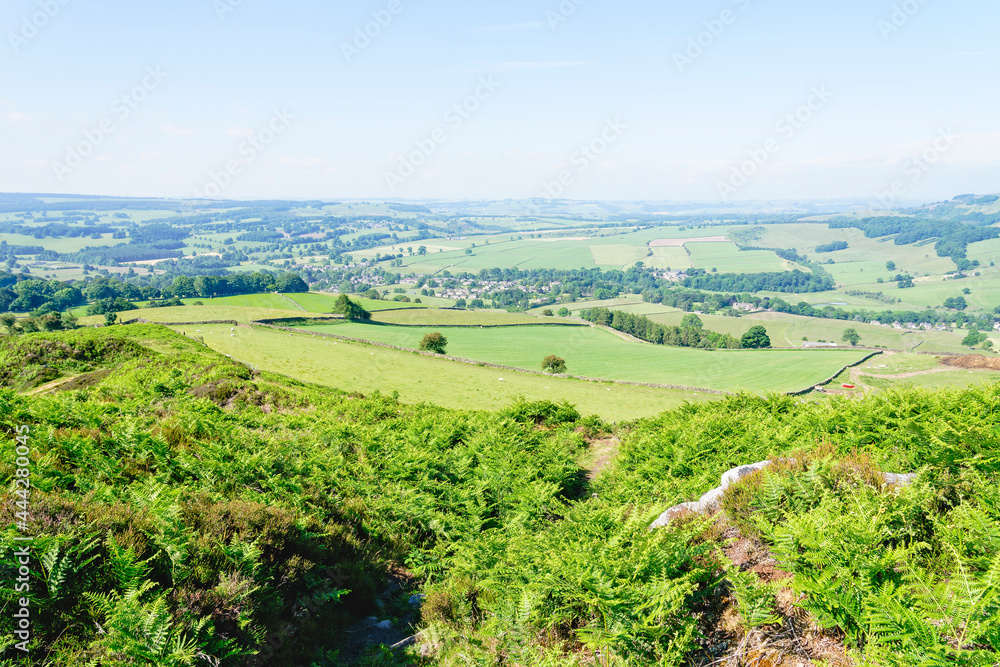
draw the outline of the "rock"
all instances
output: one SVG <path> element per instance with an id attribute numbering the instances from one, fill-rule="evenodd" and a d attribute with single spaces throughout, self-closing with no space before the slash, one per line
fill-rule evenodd
<path id="1" fill-rule="evenodd" d="M 717 509 L 726 490 L 733 484 L 755 472 L 770 466 L 773 462 L 769 460 L 731 469 L 722 475 L 720 486 L 705 493 L 698 501 L 682 503 L 674 506 L 664 512 L 649 526 L 649 530 L 661 528 L 668 525 L 674 520 L 688 513 L 707 513 Z M 882 473 L 885 479 L 885 485 L 908 486 L 918 477 L 915 473 L 905 474 Z M 796 463 L 796 459 L 786 459 L 792 463 Z"/>
<path id="2" fill-rule="evenodd" d="M 916 473 L 905 474 L 883 473 L 886 485 L 907 486 L 913 483 L 917 477 Z"/>
<path id="3" fill-rule="evenodd" d="M 408 599 L 408 604 L 413 607 L 420 607 L 422 604 L 426 596 L 423 594 L 415 594 Z"/>
<path id="4" fill-rule="evenodd" d="M 749 465 L 741 466 L 730 470 L 722 475 L 720 490 L 724 490 L 741 479 L 755 472 L 771 465 L 771 461 L 768 460 Z"/>
<path id="5" fill-rule="evenodd" d="M 416 644 L 418 639 L 418 635 L 414 635 L 409 637 L 390 646 L 390 649 L 395 650 L 402 649 Z"/>
<path id="6" fill-rule="evenodd" d="M 378 623 L 374 626 L 376 629 L 383 630 L 390 630 L 393 628 L 393 624 L 391 620 L 386 620 Z"/>

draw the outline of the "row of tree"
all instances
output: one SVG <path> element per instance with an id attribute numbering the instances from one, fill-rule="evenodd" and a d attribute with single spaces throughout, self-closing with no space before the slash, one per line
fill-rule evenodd
<path id="1" fill-rule="evenodd" d="M 602 326 L 606 326 L 621 332 L 654 344 L 705 349 L 757 349 L 770 347 L 771 343 L 763 327 L 754 327 L 741 339 L 737 339 L 731 335 L 706 330 L 701 319 L 695 314 L 685 315 L 680 325 L 666 325 L 654 322 L 645 316 L 600 307 L 581 311 L 580 316 L 586 320 Z"/>

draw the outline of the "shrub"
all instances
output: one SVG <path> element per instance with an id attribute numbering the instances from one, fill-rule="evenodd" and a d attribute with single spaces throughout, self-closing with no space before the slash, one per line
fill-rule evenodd
<path id="1" fill-rule="evenodd" d="M 438 354 L 445 354 L 448 341 L 442 334 L 436 332 L 425 335 L 421 341 L 419 347 L 420 350 L 434 352 Z"/>

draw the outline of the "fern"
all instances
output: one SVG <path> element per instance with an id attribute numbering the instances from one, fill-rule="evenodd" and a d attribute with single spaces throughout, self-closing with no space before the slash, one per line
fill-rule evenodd
<path id="1" fill-rule="evenodd" d="M 759 626 L 779 623 L 781 619 L 776 613 L 776 594 L 778 587 L 775 583 L 763 583 L 753 572 L 744 572 L 732 564 L 726 564 L 727 579 L 732 589 L 744 628 L 748 630 Z"/>

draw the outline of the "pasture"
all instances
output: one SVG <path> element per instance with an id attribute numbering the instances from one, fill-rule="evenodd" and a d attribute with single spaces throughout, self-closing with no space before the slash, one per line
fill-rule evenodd
<path id="1" fill-rule="evenodd" d="M 384 324 L 416 325 L 486 326 L 495 325 L 542 324 L 565 323 L 571 321 L 560 317 L 541 317 L 524 314 L 513 314 L 502 311 L 484 310 L 469 311 L 465 310 L 416 309 L 397 310 L 373 312 L 373 320 Z"/>
<path id="2" fill-rule="evenodd" d="M 905 351 L 912 350 L 962 354 L 970 351 L 960 345 L 968 330 L 944 331 L 912 331 L 850 321 L 813 318 L 774 312 L 743 314 L 740 318 L 712 315 L 699 315 L 706 329 L 739 338 L 752 327 L 758 325 L 766 326 L 774 348 L 802 349 L 804 345 L 803 337 L 812 342 L 824 341 L 840 343 L 847 328 L 854 328 L 861 336 L 861 345 L 865 347 L 881 347 Z M 603 307 L 646 316 L 655 322 L 668 325 L 680 325 L 686 312 L 663 305 L 643 302 L 638 296 L 608 300 L 571 303 L 566 305 L 575 315 L 587 308 Z M 537 314 L 543 309 L 534 309 L 530 313 Z"/>
<path id="3" fill-rule="evenodd" d="M 567 360 L 569 374 L 594 378 L 704 388 L 728 391 L 795 391 L 824 380 L 843 366 L 861 359 L 867 352 L 857 350 L 785 351 L 706 351 L 630 342 L 602 329 L 591 327 L 514 327 L 499 329 L 450 329 L 442 333 L 448 338 L 447 353 L 452 356 L 533 370 L 538 369 L 544 356 L 555 354 Z M 434 327 L 398 327 L 376 324 L 344 323 L 335 325 L 305 326 L 303 330 L 374 341 L 416 350 L 424 334 L 435 332 Z"/>
<path id="4" fill-rule="evenodd" d="M 509 405 L 518 395 L 533 400 L 570 401 L 584 414 L 595 414 L 608 421 L 625 421 L 655 415 L 683 404 L 717 400 L 720 396 L 653 388 L 590 382 L 492 369 L 346 341 L 338 341 L 302 334 L 294 335 L 266 328 L 240 328 L 234 338 L 226 327 L 204 328 L 202 336 L 209 347 L 260 369 L 338 389 L 365 393 L 397 391 L 402 402 L 429 403 L 451 408 L 494 410 Z"/>
<path id="5" fill-rule="evenodd" d="M 564 270 L 581 268 L 626 269 L 641 261 L 647 266 L 661 269 L 714 268 L 724 272 L 780 271 L 796 267 L 791 263 L 783 261 L 770 251 L 740 251 L 735 244 L 718 235 L 674 225 L 652 227 L 647 229 L 594 227 L 586 229 L 566 230 L 558 233 L 500 234 L 466 237 L 459 239 L 420 241 L 427 249 L 427 255 L 404 256 L 404 268 L 421 273 L 436 273 L 443 270 L 476 272 L 482 269 L 499 268 L 539 269 L 548 268 Z M 353 253 L 355 257 L 373 257 L 377 254 L 399 254 L 402 248 L 411 244 L 397 242 L 392 245 Z"/>

